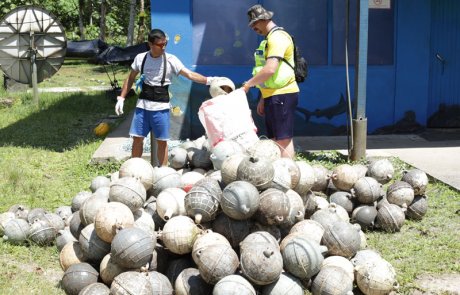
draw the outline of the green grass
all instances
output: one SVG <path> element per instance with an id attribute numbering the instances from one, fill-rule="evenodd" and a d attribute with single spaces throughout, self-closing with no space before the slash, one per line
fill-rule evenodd
<path id="1" fill-rule="evenodd" d="M 88 187 L 92 177 L 114 171 L 115 165 L 100 166 L 88 165 L 93 153 L 101 143 L 103 139 L 95 136 L 92 130 L 101 122 L 106 121 L 113 129 L 120 123 L 120 119 L 114 116 L 114 102 L 106 97 L 104 92 L 92 92 L 90 93 L 40 93 L 40 106 L 35 105 L 28 94 L 14 93 L 13 98 L 15 102 L 12 107 L 0 109 L 0 211 L 4 211 L 16 201 L 26 202 L 32 206 L 40 206 L 51 209 L 63 204 L 67 204 L 76 193 Z M 126 107 L 128 111 L 133 106 L 135 100 L 129 100 Z M 12 96 L 2 91 L 0 97 Z"/>
<path id="2" fill-rule="evenodd" d="M 82 87 L 87 86 L 110 86 L 116 79 L 121 86 L 124 79 L 126 78 L 130 68 L 129 66 L 111 65 L 97 65 L 91 64 L 83 60 L 66 60 L 64 64 L 57 73 L 50 78 L 44 80 L 40 85 L 40 87 L 74 87 L 78 86 Z"/>
<path id="3" fill-rule="evenodd" d="M 108 174 L 118 170 L 120 163 L 110 163 L 103 165 L 89 165 L 91 156 L 104 139 L 94 136 L 93 129 L 101 122 L 107 122 L 114 129 L 122 120 L 114 117 L 114 101 L 107 98 L 104 92 L 74 93 L 40 93 L 38 106 L 33 102 L 30 93 L 8 93 L 1 89 L 0 94 L 0 102 L 6 98 L 13 102 L 9 106 L 1 105 L 0 110 L 0 212 L 5 212 L 14 204 L 24 204 L 32 208 L 41 207 L 51 211 L 62 205 L 70 205 L 72 199 L 78 192 L 89 189 L 90 182 L 95 176 Z M 0 294 L 65 294 L 58 284 L 63 273 L 59 265 L 59 256 L 55 247 L 15 246 L 0 241 Z M 52 78 L 59 87 L 68 85 L 67 81 L 72 81 L 86 75 L 90 77 L 102 67 L 83 64 L 74 69 L 72 64 L 63 66 L 60 72 L 74 73 L 71 77 L 56 75 Z M 134 106 L 135 100 L 129 100 L 125 107 L 127 112 Z M 38 87 L 53 87 L 52 83 L 43 82 Z M 92 82 L 85 78 L 80 85 Z M 100 72 L 101 79 L 106 73 Z"/>
<path id="4" fill-rule="evenodd" d="M 427 194 L 429 206 L 427 213 L 421 221 L 407 220 L 399 233 L 393 233 L 371 232 L 367 233 L 369 247 L 379 251 L 396 269 L 399 283 L 402 287 L 400 292 L 408 292 L 412 288 L 418 287 L 413 282 L 416 277 L 422 274 L 460 273 L 460 219 L 457 212 L 460 198 L 460 193 L 443 184 L 431 179 Z"/>
<path id="5" fill-rule="evenodd" d="M 111 163 L 97 166 L 89 164 L 91 156 L 104 139 L 95 136 L 93 130 L 100 122 L 107 121 L 113 129 L 120 123 L 120 119 L 112 117 L 114 110 L 114 102 L 106 97 L 103 92 L 52 94 L 40 93 L 40 106 L 35 106 L 29 93 L 10 93 L 0 90 L 0 101 L 7 97 L 14 102 L 9 106 L 0 105 L 0 212 L 4 212 L 12 205 L 22 203 L 32 207 L 41 207 L 51 211 L 62 205 L 69 205 L 72 199 L 78 192 L 89 189 L 90 182 L 95 176 L 108 174 L 118 170 L 120 163 Z M 460 193 L 447 186 L 432 179 L 428 188 L 429 210 L 424 219 L 417 222 L 407 220 L 400 233 L 390 233 L 375 231 L 367 233 L 369 247 L 378 251 L 396 268 L 398 279 L 401 286 L 400 293 L 407 294 L 417 287 L 414 283 L 415 278 L 422 274 L 460 273 L 460 219 L 458 213 L 460 201 Z M 59 265 L 59 256 L 55 247 L 15 246 L 0 241 L 0 294 L 65 294 L 59 287 L 59 281 L 63 273 Z M 69 62 L 49 81 L 42 83 L 39 87 L 67 86 L 79 79 L 82 84 L 96 83 L 106 75 L 98 66 Z M 313 154 L 299 154 L 297 158 L 313 163 L 319 163 L 331 170 L 336 165 L 347 161 L 338 153 L 333 151 Z M 410 167 L 397 159 L 391 159 L 397 173 L 394 179 L 400 179 L 402 170 Z M 133 108 L 135 100 L 127 100 L 126 111 Z M 116 76 L 125 78 L 124 73 Z M 99 77 L 92 81 L 90 77 Z"/>
<path id="6" fill-rule="evenodd" d="M 2 242 L 0 245 L 1 252 L 0 259 L 0 265 L 1 269 L 0 276 L 0 287 L 2 294 L 66 294 L 59 286 L 63 273 L 59 266 L 59 255 L 56 247 L 24 246 L 13 246 Z"/>

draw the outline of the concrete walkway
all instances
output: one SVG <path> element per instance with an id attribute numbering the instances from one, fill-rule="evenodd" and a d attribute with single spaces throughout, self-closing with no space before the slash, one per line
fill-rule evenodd
<path id="1" fill-rule="evenodd" d="M 124 161 L 130 157 L 131 153 L 123 147 L 128 143 L 129 139 L 129 130 L 132 119 L 133 113 L 125 115 L 127 116 L 124 120 L 118 127 L 118 128 L 110 132 L 99 147 L 92 156 L 91 163 L 102 163 L 110 161 Z M 150 154 L 145 154 L 144 158 L 150 160 Z"/>
<path id="2" fill-rule="evenodd" d="M 369 135 L 367 138 L 367 146 L 366 157 L 396 157 L 412 166 L 424 171 L 431 176 L 455 188 L 460 191 L 460 129 L 430 129 L 418 135 L 413 134 L 407 135 Z M 98 163 L 110 161 L 124 161 L 130 157 L 130 153 L 125 146 L 129 144 L 129 137 L 128 133 L 131 122 L 132 114 L 131 112 L 118 128 L 109 134 L 94 154 L 91 161 L 94 163 Z M 337 150 L 346 156 L 348 153 L 347 136 L 303 137 L 295 137 L 294 142 L 297 151 L 318 151 Z M 143 158 L 150 160 L 150 153 L 144 153 Z"/>

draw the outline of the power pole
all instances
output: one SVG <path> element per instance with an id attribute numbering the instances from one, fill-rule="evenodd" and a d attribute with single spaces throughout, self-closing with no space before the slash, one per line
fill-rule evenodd
<path id="1" fill-rule="evenodd" d="M 369 0 L 359 0 L 357 3 L 358 15 L 357 38 L 355 70 L 355 102 L 354 117 L 352 121 L 353 135 L 353 146 L 351 150 L 351 160 L 356 161 L 366 157 L 367 127 L 367 120 L 365 112 L 366 104 L 367 59 L 368 43 L 368 22 Z"/>

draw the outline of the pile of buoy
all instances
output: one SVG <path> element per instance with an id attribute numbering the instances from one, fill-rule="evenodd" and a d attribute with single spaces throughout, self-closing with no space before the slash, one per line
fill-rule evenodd
<path id="1" fill-rule="evenodd" d="M 59 207 L 52 214 L 41 208 L 31 209 L 23 205 L 13 205 L 7 212 L 0 214 L 0 232 L 5 242 L 20 244 L 32 242 L 44 246 L 56 244 L 60 252 L 59 261 L 64 272 L 61 285 L 67 294 L 303 294 L 307 290 L 314 294 L 348 294 L 357 288 L 364 294 L 387 294 L 398 288 L 395 269 L 377 251 L 367 248 L 365 232 L 374 229 L 389 232 L 399 231 L 407 218 L 421 220 L 427 211 L 426 187 L 429 179 L 424 172 L 416 169 L 404 171 L 401 179 L 395 181 L 393 165 L 386 159 L 375 160 L 367 165 L 340 164 L 330 171 L 321 165 L 281 158 L 278 146 L 272 140 L 260 140 L 247 149 L 232 141 L 222 141 L 212 148 L 203 137 L 193 141 L 187 141 L 170 150 L 169 167 L 152 167 L 148 161 L 138 158 L 127 159 L 117 171 L 109 176 L 97 176 L 90 182 L 89 191 L 83 190 L 74 196 L 71 204 Z"/>

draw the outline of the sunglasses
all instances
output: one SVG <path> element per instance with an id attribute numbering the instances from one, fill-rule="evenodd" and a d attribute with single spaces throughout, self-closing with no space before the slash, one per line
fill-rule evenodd
<path id="1" fill-rule="evenodd" d="M 162 42 L 160 43 L 150 43 L 154 46 L 155 46 L 163 48 L 167 43 L 168 42 Z"/>

